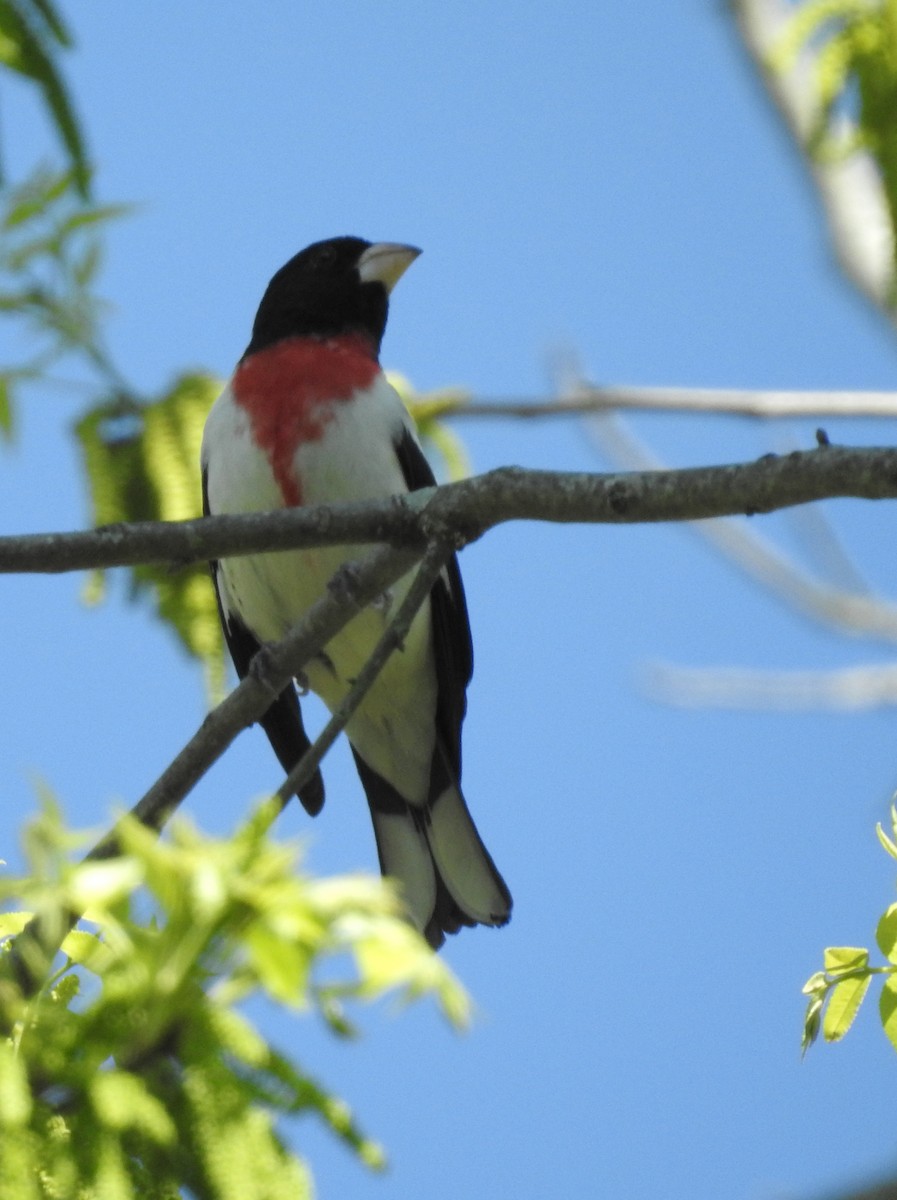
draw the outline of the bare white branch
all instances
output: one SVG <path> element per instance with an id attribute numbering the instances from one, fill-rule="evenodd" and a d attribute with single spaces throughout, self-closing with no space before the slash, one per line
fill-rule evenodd
<path id="1" fill-rule="evenodd" d="M 861 711 L 897 705 L 897 664 L 865 665 L 830 671 L 767 671 L 739 668 L 689 668 L 660 663 L 651 665 L 643 671 L 646 692 L 666 704 L 688 708 L 724 708 L 728 709 L 816 711 L 823 709 L 842 711 Z"/>
<path id="2" fill-rule="evenodd" d="M 616 411 L 650 411 L 729 415 L 761 419 L 792 418 L 822 419 L 843 417 L 897 418 L 897 392 L 867 391 L 798 391 L 604 385 L 582 383 L 556 399 L 469 399 L 446 411 L 454 418 L 505 418 L 528 419 L 598 414 Z"/>
<path id="3" fill-rule="evenodd" d="M 806 615 L 850 635 L 875 638 L 889 644 L 897 643 L 897 606 L 884 598 L 832 586 L 815 578 L 760 533 L 733 519 L 695 521 L 690 526 L 748 575 Z M 591 419 L 586 428 L 603 453 L 622 465 L 641 470 L 661 468 L 660 460 L 633 432 L 628 424 L 609 416 Z"/>

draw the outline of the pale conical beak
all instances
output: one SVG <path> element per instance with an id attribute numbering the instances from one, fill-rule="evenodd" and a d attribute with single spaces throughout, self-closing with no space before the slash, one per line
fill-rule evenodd
<path id="1" fill-rule="evenodd" d="M 421 254 L 421 250 L 413 246 L 394 243 L 375 243 L 365 250 L 358 260 L 357 269 L 362 283 L 380 282 L 389 293 L 414 260 Z"/>

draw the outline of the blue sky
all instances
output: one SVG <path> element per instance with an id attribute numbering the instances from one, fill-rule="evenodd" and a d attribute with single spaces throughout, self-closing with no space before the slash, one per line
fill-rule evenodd
<path id="1" fill-rule="evenodd" d="M 897 783 L 893 716 L 681 711 L 655 704 L 640 688 L 640 669 L 648 662 L 814 669 L 888 660 L 887 649 L 818 630 L 748 583 L 685 528 L 558 528 L 531 524 L 500 528 L 462 554 L 477 651 L 465 741 L 465 793 L 517 903 L 507 930 L 465 932 L 444 951 L 479 1005 L 473 1032 L 458 1038 L 426 1006 L 398 1016 L 387 1006 L 362 1015 L 363 1040 L 339 1045 L 312 1022 L 272 1018 L 272 1035 L 343 1095 L 391 1155 L 390 1173 L 372 1177 L 307 1121 L 292 1130 L 313 1164 L 321 1197 L 624 1197 L 628 1200 L 778 1200 L 818 1196 L 894 1167 L 893 1106 L 897 1064 L 870 1005 L 844 1044 L 798 1057 L 803 981 L 819 965 L 824 944 L 871 944 L 878 913 L 893 899 L 894 873 L 873 835 Z M 228 373 L 244 344 L 268 276 L 303 244 L 334 233 L 413 242 L 426 251 L 396 290 L 383 358 L 423 388 L 463 383 L 485 398 L 545 395 L 555 348 L 574 347 L 591 377 L 603 382 L 751 387 L 892 388 L 895 337 L 835 273 L 811 189 L 742 55 L 720 3 L 569 4 L 269 3 L 249 11 L 187 0 L 176 6 L 69 5 L 79 44 L 67 70 L 90 135 L 101 197 L 141 205 L 111 236 L 104 287 L 114 306 L 108 337 L 126 373 L 151 393 L 190 365 Z M 80 608 L 77 577 L 3 580 L 6 617 L 2 845 L 34 806 L 33 775 L 46 777 L 77 824 L 102 826 L 113 803 L 133 803 L 195 727 L 204 706 L 199 673 L 122 592 L 98 611 Z M 0 527 L 7 532 L 80 527 L 87 511 L 68 430 L 84 398 L 65 392 L 31 396 L 14 450 L 0 453 Z M 733 461 L 812 442 L 812 422 L 767 425 L 729 418 L 639 416 L 632 424 L 673 465 Z M 327 761 L 328 808 L 313 826 L 298 808 L 283 817 L 283 834 L 307 836 L 311 867 L 322 874 L 376 864 L 361 789 L 344 745 Z M 579 423 L 458 422 L 477 471 L 504 464 L 604 469 Z M 279 777 L 263 734 L 248 731 L 186 805 L 200 825 L 223 832 Z M 888 507 L 842 501 L 824 507 L 873 588 L 893 592 L 893 513 Z M 13 174 L 53 147 L 28 94 L 14 88 L 3 98 L 3 149 Z M 884 422 L 827 422 L 832 441 L 879 444 L 894 437 Z M 802 543 L 794 515 L 756 521 L 792 551 Z"/>

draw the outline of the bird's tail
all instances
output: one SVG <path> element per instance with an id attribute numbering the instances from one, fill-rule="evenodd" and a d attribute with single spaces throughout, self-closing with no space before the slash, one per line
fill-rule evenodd
<path id="1" fill-rule="evenodd" d="M 424 806 L 410 805 L 356 754 L 356 762 L 369 801 L 382 873 L 399 881 L 411 919 L 435 950 L 444 942 L 446 933 L 456 933 L 462 926 L 504 926 L 511 916 L 512 900 L 508 889 L 478 833 L 458 785 L 450 781 Z"/>

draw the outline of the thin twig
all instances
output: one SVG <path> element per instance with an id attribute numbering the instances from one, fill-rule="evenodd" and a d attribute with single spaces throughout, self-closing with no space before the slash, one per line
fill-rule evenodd
<path id="1" fill-rule="evenodd" d="M 471 399 L 447 410 L 445 415 L 453 417 L 538 419 L 609 412 L 614 410 L 708 413 L 766 419 L 856 417 L 897 418 L 897 392 L 873 391 L 795 391 L 603 385 L 580 384 L 573 393 L 554 399 Z"/>
<path id="2" fill-rule="evenodd" d="M 198 731 L 131 811 L 134 817 L 149 828 L 160 829 L 187 793 L 242 729 L 259 720 L 275 697 L 301 672 L 306 663 L 365 607 L 385 592 L 414 565 L 419 556 L 415 551 L 379 547 L 359 563 L 344 565 L 328 586 L 328 592 L 312 606 L 281 642 L 264 648 L 239 686 L 206 717 Z M 99 858 L 118 851 L 114 845 L 104 851 L 102 842 L 88 857 Z"/>
<path id="3" fill-rule="evenodd" d="M 809 617 L 849 635 L 876 639 L 892 647 L 897 642 L 897 606 L 880 596 L 854 592 L 820 581 L 786 555 L 768 539 L 729 518 L 696 525 L 699 532 L 728 558 L 769 590 Z"/>
<path id="4" fill-rule="evenodd" d="M 287 777 L 275 795 L 283 806 L 307 783 L 374 683 L 391 654 L 401 647 L 416 614 L 427 598 L 450 552 L 444 545 L 432 544 L 421 562 L 413 582 L 400 606 L 386 627 L 374 650 L 357 677 L 353 685 L 322 731 Z"/>
<path id="5" fill-rule="evenodd" d="M 823 580 L 847 594 L 870 597 L 873 589 L 833 523 L 831 506 L 809 505 L 790 511 L 791 524 L 801 545 L 805 547 L 810 561 L 818 566 Z"/>

